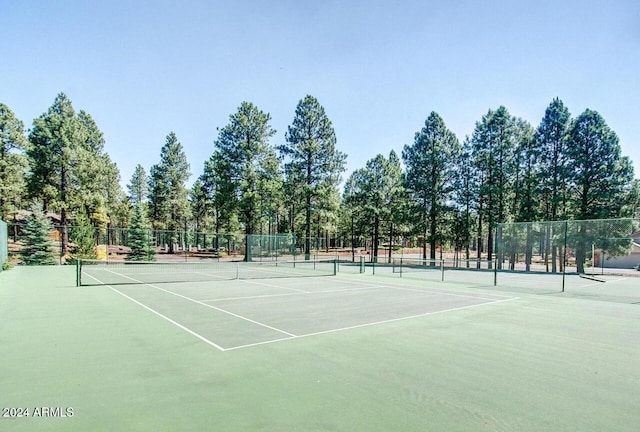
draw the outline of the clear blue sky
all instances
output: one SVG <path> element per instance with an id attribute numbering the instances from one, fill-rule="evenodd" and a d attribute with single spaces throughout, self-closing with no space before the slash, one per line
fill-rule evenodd
<path id="1" fill-rule="evenodd" d="M 402 1 L 119 1 L 24 1 L 0 0 L 0 39 L 2 43 L 0 70 L 0 102 L 6 103 L 30 129 L 33 119 L 45 112 L 59 92 L 66 93 L 76 107 L 91 114 L 106 137 L 106 150 L 120 168 L 123 186 L 128 182 L 137 162 L 147 169 L 157 162 L 167 134 L 174 130 L 185 149 L 194 179 L 201 173 L 204 161 L 211 155 L 217 134 L 244 99 L 272 115 L 272 126 L 278 131 L 271 143 L 281 144 L 297 103 L 307 94 L 314 95 L 325 108 L 336 130 L 339 149 L 348 154 L 348 174 L 379 153 L 400 152 L 405 144 L 409 145 L 431 111 L 437 111 L 460 140 L 472 133 L 476 121 L 489 110 L 504 104 L 512 115 L 522 117 L 537 127 L 549 102 L 559 96 L 575 118 L 586 108 L 596 109 L 619 136 L 623 154 L 631 157 L 640 178 L 640 0 L 580 1 Z"/>

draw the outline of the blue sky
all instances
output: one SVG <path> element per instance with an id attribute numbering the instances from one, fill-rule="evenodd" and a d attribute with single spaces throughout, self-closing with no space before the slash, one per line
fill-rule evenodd
<path id="1" fill-rule="evenodd" d="M 311 93 L 325 108 L 335 128 L 339 149 L 348 154 L 348 174 L 379 153 L 400 152 L 405 144 L 409 145 L 431 111 L 437 111 L 460 140 L 472 133 L 476 121 L 490 109 L 503 105 L 512 113 L 537 127 L 551 99 L 559 96 L 575 117 L 587 108 L 596 109 L 619 136 L 623 154 L 631 157 L 640 178 L 640 4 L 637 0 L 581 1 L 303 1 L 20 1 L 0 0 L 0 39 L 2 43 L 0 98 L 30 129 L 33 119 L 45 112 L 59 92 L 65 92 L 76 108 L 91 114 L 106 137 L 106 150 L 120 168 L 123 186 L 128 182 L 137 162 L 147 170 L 156 163 L 168 132 L 174 131 L 185 149 L 194 179 L 201 173 L 204 161 L 211 155 L 217 134 L 243 100 L 250 101 L 272 116 L 272 126 L 278 131 L 271 143 L 281 144 L 299 100 Z"/>

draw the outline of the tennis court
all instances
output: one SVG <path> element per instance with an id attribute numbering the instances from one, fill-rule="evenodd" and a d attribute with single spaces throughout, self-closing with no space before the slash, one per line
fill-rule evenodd
<path id="1" fill-rule="evenodd" d="M 181 267 L 183 273 L 207 274 L 207 280 L 176 282 L 197 275 L 179 276 L 179 268 L 100 266 L 86 270 L 83 279 L 88 285 L 76 286 L 77 270 L 70 266 L 18 268 L 0 274 L 0 356 L 3 360 L 0 378 L 0 402 L 3 407 L 73 407 L 73 417 L 0 418 L 1 430 L 202 430 L 467 431 L 628 431 L 640 424 L 637 406 L 640 384 L 637 360 L 640 356 L 640 306 L 597 297 L 598 291 L 621 282 L 576 281 L 599 283 L 589 298 L 563 294 L 541 295 L 521 289 L 458 281 L 444 282 L 402 274 L 336 272 L 330 264 L 302 268 L 285 263 L 267 266 Z"/>
<path id="2" fill-rule="evenodd" d="M 574 272 L 563 274 L 534 271 L 529 272 L 501 270 L 495 271 L 484 263 L 482 268 L 477 269 L 474 261 L 466 265 L 447 260 L 406 259 L 401 263 L 398 258 L 391 263 L 374 264 L 370 263 L 363 264 L 361 271 L 367 274 L 407 281 L 417 281 L 434 286 L 444 283 L 451 286 L 488 289 L 497 292 L 504 292 L 513 295 L 524 294 L 551 295 L 625 303 L 640 304 L 640 273 L 634 270 L 624 271 L 618 270 L 613 274 L 595 272 L 579 275 Z"/>
<path id="3" fill-rule="evenodd" d="M 277 283 L 266 279 L 210 281 L 204 282 L 154 284 L 138 282 L 131 285 L 111 286 L 109 288 L 147 310 L 165 319 L 222 351 L 345 330 L 462 309 L 511 300 L 513 297 L 472 293 L 457 293 L 420 287 L 410 287 L 396 284 L 370 281 L 345 280 L 323 277 L 301 277 L 288 274 L 286 279 L 278 279 Z M 109 270 L 109 274 L 124 278 L 124 274 Z M 214 275 L 200 271 L 194 277 Z M 143 273 L 137 273 L 137 277 L 150 277 Z M 222 273 L 235 273 L 235 268 Z"/>

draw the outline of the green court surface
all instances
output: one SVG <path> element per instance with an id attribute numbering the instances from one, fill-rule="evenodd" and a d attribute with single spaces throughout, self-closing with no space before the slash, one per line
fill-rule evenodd
<path id="1" fill-rule="evenodd" d="M 632 431 L 640 425 L 640 309 L 635 278 L 600 282 L 574 277 L 564 293 L 530 282 L 498 285 L 430 280 L 426 277 L 340 273 L 336 276 L 275 279 L 225 280 L 173 283 L 142 283 L 76 287 L 73 267 L 18 267 L 0 274 L 0 383 L 0 431 L 97 430 L 336 431 Z M 29 411 L 29 416 L 16 418 L 17 409 Z M 44 406 L 56 415 L 42 416 Z"/>

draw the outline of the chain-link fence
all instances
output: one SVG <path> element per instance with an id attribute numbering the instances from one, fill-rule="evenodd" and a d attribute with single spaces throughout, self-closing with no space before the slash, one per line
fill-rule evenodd
<path id="1" fill-rule="evenodd" d="M 367 260 L 365 273 L 414 278 L 425 281 L 462 283 L 468 286 L 490 286 L 511 291 L 556 293 L 565 291 L 565 286 L 582 293 L 582 288 L 599 282 L 621 279 L 617 276 L 640 276 L 640 219 L 604 219 L 602 220 L 506 223 L 498 224 L 495 234 L 494 252 L 490 257 L 483 251 L 478 254 L 478 244 L 470 244 L 467 248 L 453 247 L 449 244 L 441 244 L 433 255 L 421 238 L 403 240 L 401 250 L 393 252 L 391 260 L 386 259 L 387 250 L 378 254 L 378 259 Z M 593 281 L 586 281 L 578 276 L 587 277 Z"/>
<path id="2" fill-rule="evenodd" d="M 496 250 L 495 263 L 497 271 L 521 272 L 562 275 L 562 287 L 564 291 L 565 275 L 638 275 L 637 271 L 640 265 L 640 219 L 603 219 L 601 220 L 589 220 L 546 222 L 531 222 L 499 224 L 496 231 Z"/>
<path id="3" fill-rule="evenodd" d="M 640 219 L 603 219 L 600 220 L 508 223 L 497 225 L 496 265 L 499 270 L 530 271 L 557 273 L 587 273 L 597 271 L 602 273 L 636 269 L 640 262 Z"/>
<path id="4" fill-rule="evenodd" d="M 8 259 L 8 227 L 6 223 L 0 220 L 0 273 L 3 269 L 4 264 Z"/>
<path id="5" fill-rule="evenodd" d="M 141 235 L 135 235 L 131 228 L 100 228 L 81 226 L 70 226 L 64 227 L 56 225 L 48 237 L 53 243 L 52 253 L 56 255 L 61 263 L 78 258 L 108 260 L 124 260 L 131 258 L 132 248 L 141 247 L 137 243 L 141 237 L 153 251 L 153 259 L 159 261 L 238 260 L 259 261 L 336 259 L 343 251 L 324 239 L 313 238 L 309 239 L 309 257 L 305 256 L 306 239 L 297 238 L 291 233 L 260 235 L 233 234 L 192 231 L 147 230 Z M 12 256 L 19 262 L 26 240 L 23 224 L 9 224 L 9 242 Z M 66 231 L 68 240 L 65 254 L 63 244 Z M 7 245 L 6 237 L 2 244 Z"/>

